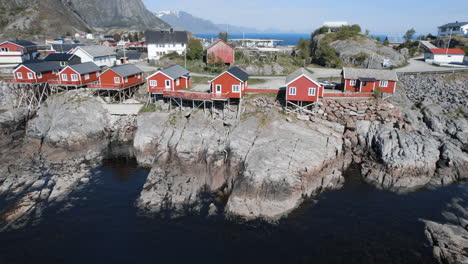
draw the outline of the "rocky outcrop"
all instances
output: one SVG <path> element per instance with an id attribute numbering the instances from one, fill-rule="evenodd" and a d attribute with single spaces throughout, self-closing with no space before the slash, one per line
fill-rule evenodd
<path id="1" fill-rule="evenodd" d="M 427 238 L 433 247 L 434 255 L 440 263 L 457 264 L 468 263 L 468 202 L 466 192 L 463 197 L 453 199 L 446 209 L 443 213 L 444 218 L 446 219 L 446 223 L 439 223 L 432 221 L 424 220 L 425 226 L 425 233 Z"/>
<path id="2" fill-rule="evenodd" d="M 29 139 L 42 145 L 42 149 L 45 153 L 49 153 L 56 156 L 60 159 L 65 155 L 75 152 L 85 156 L 89 159 L 99 155 L 107 145 L 108 129 L 110 125 L 108 112 L 102 106 L 102 102 L 87 92 L 77 90 L 66 93 L 53 96 L 49 98 L 42 105 L 35 118 L 28 123 L 26 131 L 26 135 Z"/>
<path id="3" fill-rule="evenodd" d="M 138 129 L 134 143 L 138 160 L 143 164 L 154 166 L 150 179 L 143 189 L 138 203 L 141 208 L 153 211 L 161 210 L 163 205 L 168 205 L 160 201 L 169 201 L 173 208 L 179 209 L 188 207 L 202 191 L 220 192 L 228 197 L 225 213 L 249 218 L 258 217 L 269 219 L 276 219 L 296 208 L 306 196 L 310 196 L 327 189 L 339 187 L 343 180 L 340 170 L 345 166 L 341 135 L 326 126 L 314 126 L 300 121 L 289 123 L 276 114 L 253 116 L 230 126 L 219 120 L 210 121 L 205 118 L 201 112 L 194 112 L 184 120 L 170 114 L 162 113 L 144 114 L 138 118 Z"/>
<path id="4" fill-rule="evenodd" d="M 446 111 L 453 112 L 454 115 L 461 114 L 463 118 L 463 113 L 468 113 L 468 82 L 465 81 L 468 77 L 468 73 L 464 72 L 451 74 L 430 74 L 408 75 L 400 75 L 399 77 L 402 87 L 405 91 L 408 98 L 414 103 L 418 103 L 427 102 L 427 100 L 440 106 Z M 464 111 L 460 113 L 460 110 Z"/>
<path id="5" fill-rule="evenodd" d="M 391 65 L 396 66 L 404 64 L 406 60 L 404 56 L 393 49 L 391 47 L 383 46 L 373 39 L 366 38 L 359 41 L 351 40 L 338 40 L 329 44 L 338 54 L 345 65 L 350 65 L 350 64 L 362 67 L 378 68 L 382 68 L 384 60 L 389 60 Z M 363 54 L 367 55 L 365 57 L 359 56 Z"/>

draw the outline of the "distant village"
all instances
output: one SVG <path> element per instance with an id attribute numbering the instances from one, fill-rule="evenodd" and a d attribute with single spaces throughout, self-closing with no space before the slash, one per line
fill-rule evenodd
<path id="1" fill-rule="evenodd" d="M 249 87 L 249 74 L 240 67 L 236 66 L 236 52 L 240 50 L 254 50 L 260 54 L 293 54 L 295 48 L 279 46 L 282 40 L 268 39 L 229 39 L 227 34 L 220 34 L 220 39 L 199 39 L 192 36 L 189 32 L 170 29 L 165 31 L 148 31 L 144 33 L 135 33 L 132 42 L 129 37 L 108 35 L 77 32 L 73 36 L 45 40 L 43 45 L 24 40 L 9 40 L 0 44 L 0 64 L 4 66 L 12 65 L 12 77 L 3 80 L 23 90 L 23 104 L 38 107 L 41 101 L 54 92 L 83 88 L 90 89 L 110 103 L 121 102 L 132 97 L 137 90 L 145 87 L 151 101 L 166 100 L 181 105 L 187 102 L 220 103 L 238 103 L 248 93 L 279 93 L 284 91 L 285 108 L 294 113 L 310 111 L 311 107 L 322 98 L 365 98 L 382 97 L 396 93 L 398 78 L 395 70 L 384 68 L 388 65 L 382 65 L 382 69 L 342 67 L 340 82 L 321 82 L 313 77 L 307 69 L 299 67 L 286 77 L 282 87 L 269 87 L 258 89 Z M 181 65 L 158 68 L 157 63 L 173 53 L 186 59 L 191 39 L 195 39 L 202 48 L 204 63 L 219 63 L 226 69 L 206 82 L 206 91 L 191 91 L 191 72 Z M 424 56 L 425 63 L 443 66 L 463 67 L 467 61 L 464 51 L 458 48 L 438 47 L 429 42 L 420 40 L 419 45 L 425 49 Z M 454 22 L 439 27 L 439 36 L 468 36 L 468 22 Z M 331 32 L 349 25 L 345 22 L 328 22 L 323 25 Z M 392 45 L 400 40 L 385 39 Z M 32 96 L 36 100 L 27 100 Z"/>

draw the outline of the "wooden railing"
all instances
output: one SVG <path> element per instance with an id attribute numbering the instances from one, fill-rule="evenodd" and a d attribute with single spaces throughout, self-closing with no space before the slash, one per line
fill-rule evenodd
<path id="1" fill-rule="evenodd" d="M 39 81 L 32 79 L 4 79 L 5 82 L 10 83 L 36 83 Z"/>
<path id="2" fill-rule="evenodd" d="M 93 84 L 89 84 L 88 87 L 88 88 L 101 89 L 119 89 L 127 87 L 124 85 L 126 84 L 106 84 L 97 83 Z"/>
<path id="3" fill-rule="evenodd" d="M 355 92 L 357 93 L 351 92 L 324 92 L 323 95 L 324 98 L 370 98 L 374 97 L 374 94 L 372 93 L 363 93 Z"/>
<path id="4" fill-rule="evenodd" d="M 208 100 L 217 99 L 221 100 L 223 99 L 227 99 L 227 94 L 215 94 L 198 92 L 178 91 L 163 91 L 163 96 L 166 97 L 179 98 L 183 99 L 200 100 Z"/>
<path id="5" fill-rule="evenodd" d="M 55 80 L 51 80 L 47 82 L 52 85 L 78 85 L 83 84 L 79 81 L 69 81 Z"/>
<path id="6" fill-rule="evenodd" d="M 280 90 L 278 89 L 260 89 L 252 88 L 248 88 L 244 90 L 246 91 L 244 92 L 249 93 L 271 93 L 275 94 L 279 93 Z"/>

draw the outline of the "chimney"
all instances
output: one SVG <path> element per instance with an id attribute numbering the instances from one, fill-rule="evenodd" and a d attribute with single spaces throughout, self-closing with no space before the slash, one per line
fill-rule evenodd
<path id="1" fill-rule="evenodd" d="M 173 33 L 174 31 L 174 29 L 172 28 L 170 28 L 170 33 Z"/>

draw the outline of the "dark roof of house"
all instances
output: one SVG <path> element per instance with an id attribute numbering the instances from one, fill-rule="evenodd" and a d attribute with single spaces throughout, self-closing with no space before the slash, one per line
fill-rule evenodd
<path id="1" fill-rule="evenodd" d="M 312 80 L 314 80 L 314 79 L 311 73 L 305 69 L 303 68 L 299 68 L 299 69 L 290 74 L 286 77 L 286 84 L 288 84 L 295 80 L 301 76 L 303 75 Z"/>
<path id="2" fill-rule="evenodd" d="M 359 77 L 359 80 L 363 82 L 374 82 L 377 80 L 374 78 L 369 78 L 363 77 Z"/>
<path id="3" fill-rule="evenodd" d="M 344 79 L 356 79 L 373 78 L 379 80 L 398 81 L 398 78 L 395 70 L 386 70 L 370 69 L 348 68 L 343 68 L 342 74 L 343 74 Z"/>
<path id="4" fill-rule="evenodd" d="M 69 67 L 81 75 L 82 74 L 90 73 L 94 72 L 98 72 L 100 69 L 101 68 L 94 63 L 92 62 L 87 62 L 85 63 L 70 65 Z"/>
<path id="5" fill-rule="evenodd" d="M 26 40 L 10 40 L 9 42 L 16 44 L 23 47 L 33 46 L 37 46 L 37 44 Z"/>
<path id="6" fill-rule="evenodd" d="M 70 61 L 76 55 L 64 53 L 50 53 L 52 54 L 48 54 L 44 59 L 44 61 Z"/>
<path id="7" fill-rule="evenodd" d="M 175 79 L 179 78 L 183 76 L 187 76 L 189 75 L 189 71 L 179 65 L 175 65 L 168 67 L 160 70 L 160 71 L 173 79 Z"/>
<path id="8" fill-rule="evenodd" d="M 16 67 L 19 67 L 23 65 L 29 69 L 37 73 L 50 72 L 50 71 L 59 70 L 62 68 L 60 65 L 54 62 L 46 61 L 28 61 L 30 62 L 26 62 L 19 65 Z"/>
<path id="9" fill-rule="evenodd" d="M 245 71 L 236 66 L 234 66 L 227 70 L 227 72 L 228 72 L 234 76 L 242 81 L 244 81 L 248 80 L 249 76 Z"/>
<path id="10" fill-rule="evenodd" d="M 84 44 L 52 44 L 52 48 L 57 52 L 66 53 L 71 50 L 79 46 L 84 46 Z"/>
<path id="11" fill-rule="evenodd" d="M 142 56 L 142 52 L 132 51 L 126 51 L 125 53 L 125 57 L 126 57 L 130 60 L 140 60 Z M 123 52 L 119 52 L 118 54 L 119 58 L 124 57 L 124 53 Z"/>
<path id="12" fill-rule="evenodd" d="M 146 43 L 151 44 L 163 44 L 182 43 L 187 43 L 188 41 L 188 33 L 185 31 L 147 31 L 146 34 Z"/>
<path id="13" fill-rule="evenodd" d="M 113 71 L 123 77 L 125 77 L 137 74 L 142 72 L 142 70 L 132 64 L 123 64 L 125 65 L 114 66 L 109 69 Z"/>
<path id="14" fill-rule="evenodd" d="M 468 22 L 460 22 L 456 21 L 458 22 L 449 23 L 441 26 L 439 26 L 439 28 L 448 27 L 458 27 L 468 24 Z"/>

